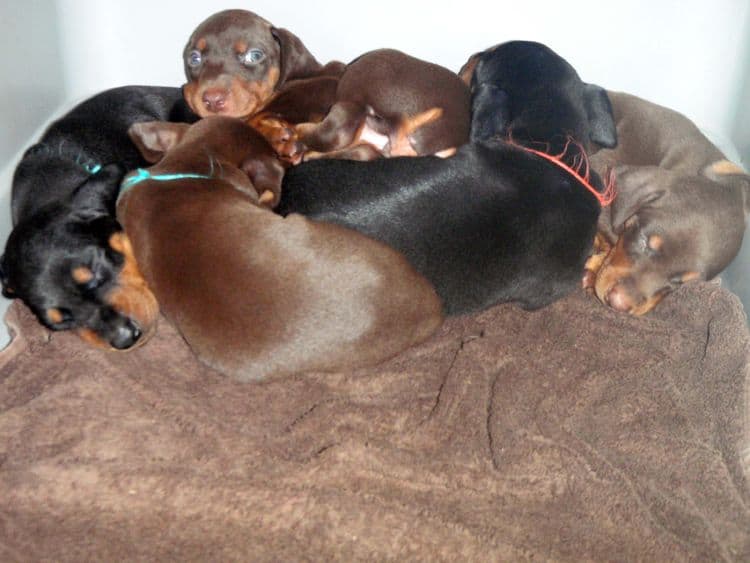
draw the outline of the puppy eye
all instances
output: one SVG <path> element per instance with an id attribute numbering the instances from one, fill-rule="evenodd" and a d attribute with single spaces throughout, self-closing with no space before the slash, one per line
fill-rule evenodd
<path id="1" fill-rule="evenodd" d="M 190 68 L 195 68 L 201 65 L 202 61 L 202 56 L 201 52 L 197 50 L 192 50 L 189 54 L 187 58 L 187 63 Z"/>
<path id="2" fill-rule="evenodd" d="M 263 51 L 259 49 L 249 49 L 248 51 L 240 55 L 240 60 L 243 64 L 248 65 L 252 65 L 256 64 L 264 59 L 265 55 Z"/>

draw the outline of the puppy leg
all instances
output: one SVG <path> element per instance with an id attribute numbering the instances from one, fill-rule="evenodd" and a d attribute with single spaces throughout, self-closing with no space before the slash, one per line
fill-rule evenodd
<path id="1" fill-rule="evenodd" d="M 343 149 L 329 152 L 323 152 L 309 151 L 304 154 L 304 161 L 330 158 L 339 159 L 363 161 L 369 161 L 374 160 L 383 156 L 382 152 L 372 145 L 366 142 L 362 142 Z"/>
<path id="2" fill-rule="evenodd" d="M 353 144 L 365 123 L 366 115 L 366 109 L 362 105 L 352 102 L 343 101 L 335 103 L 321 123 L 301 123 L 295 128 L 298 139 L 308 150 L 320 152 L 329 152 L 346 148 Z"/>
<path id="3" fill-rule="evenodd" d="M 593 253 L 587 260 L 584 267 L 584 272 L 582 280 L 582 287 L 585 289 L 593 289 L 595 285 L 598 273 L 611 249 L 611 245 L 601 233 L 597 233 L 594 240 Z"/>
<path id="4" fill-rule="evenodd" d="M 295 130 L 294 125 L 270 113 L 259 113 L 249 119 L 249 124 L 265 138 L 280 158 L 284 161 L 295 165 L 301 161 L 304 148 L 298 140 Z"/>

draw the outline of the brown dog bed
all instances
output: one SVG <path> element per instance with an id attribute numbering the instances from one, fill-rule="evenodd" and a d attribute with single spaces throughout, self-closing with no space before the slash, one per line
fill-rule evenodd
<path id="1" fill-rule="evenodd" d="M 617 314 L 581 292 L 533 314 L 505 304 L 474 316 L 452 319 L 429 341 L 376 368 L 352 373 L 308 374 L 262 384 L 239 384 L 200 365 L 173 329 L 163 319 L 155 339 L 132 353 L 107 353 L 88 348 L 72 334 L 48 332 L 17 302 L 6 317 L 16 337 L 0 357 L 0 560 L 380 560 L 673 560 L 750 561 L 750 522 L 748 381 L 749 334 L 739 300 L 713 282 L 683 287 L 644 319 Z"/>

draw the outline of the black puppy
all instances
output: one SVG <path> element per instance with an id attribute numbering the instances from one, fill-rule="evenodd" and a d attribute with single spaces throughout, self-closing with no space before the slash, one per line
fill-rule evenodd
<path id="1" fill-rule="evenodd" d="M 354 229 L 386 243 L 405 254 L 418 271 L 434 284 L 448 314 L 454 315 L 479 310 L 500 302 L 516 302 L 528 309 L 544 306 L 579 286 L 585 262 L 591 250 L 599 214 L 602 183 L 597 175 L 587 173 L 581 151 L 574 151 L 571 162 L 558 161 L 530 151 L 520 145 L 499 140 L 520 115 L 532 141 L 548 141 L 560 135 L 570 148 L 592 138 L 612 144 L 616 137 L 612 115 L 607 104 L 588 110 L 588 89 L 569 64 L 541 44 L 512 44 L 507 55 L 501 46 L 477 55 L 472 112 L 488 120 L 474 119 L 473 142 L 460 148 L 455 156 L 444 160 L 434 157 L 395 158 L 368 162 L 325 160 L 304 163 L 287 171 L 283 185 L 279 213 L 299 212 L 317 220 L 333 222 Z M 517 56 L 517 45 L 527 51 L 533 64 L 522 76 L 522 86 L 533 92 L 547 91 L 546 98 L 534 100 L 534 108 L 526 111 L 515 94 L 486 95 L 486 91 L 514 91 L 517 75 L 490 72 L 508 56 Z"/>
<path id="2" fill-rule="evenodd" d="M 599 86 L 583 82 L 570 64 L 545 45 L 527 41 L 509 41 L 473 55 L 458 73 L 470 87 L 472 95 L 471 141 L 482 141 L 499 136 L 506 140 L 541 149 L 550 154 L 559 154 L 571 147 L 568 142 L 572 138 L 588 152 L 593 148 L 617 146 L 617 136 L 610 101 L 605 90 Z"/>
<path id="3" fill-rule="evenodd" d="M 83 102 L 48 128 L 38 143 L 28 149 L 15 170 L 12 188 L 12 216 L 14 227 L 8 239 L 0 265 L 4 294 L 22 299 L 46 326 L 54 330 L 74 329 L 86 340 L 101 347 L 125 349 L 143 341 L 154 325 L 158 311 L 155 299 L 138 272 L 128 241 L 114 216 L 114 206 L 124 171 L 146 164 L 126 133 L 134 122 L 159 120 L 192 121 L 196 119 L 188 109 L 178 88 L 129 86 L 105 91 Z"/>

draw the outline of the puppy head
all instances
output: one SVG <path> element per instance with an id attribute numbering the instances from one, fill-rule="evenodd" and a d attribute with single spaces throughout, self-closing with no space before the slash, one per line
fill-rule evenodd
<path id="1" fill-rule="evenodd" d="M 77 190 L 69 206 L 51 206 L 16 226 L 9 237 L 0 265 L 4 295 L 22 299 L 45 326 L 53 330 L 74 330 L 86 341 L 99 347 L 122 350 L 144 342 L 154 329 L 158 311 L 156 300 L 140 274 L 133 258 L 129 243 L 118 223 L 113 218 L 112 203 L 116 195 L 122 173 L 120 167 L 109 165 L 83 183 Z"/>
<path id="2" fill-rule="evenodd" d="M 601 87 L 584 83 L 570 64 L 543 44 L 525 41 L 510 41 L 471 56 L 460 72 L 461 77 L 470 83 L 472 95 L 472 116 L 471 137 L 473 141 L 483 141 L 495 136 L 508 137 L 526 143 L 552 143 L 563 144 L 571 137 L 585 146 L 587 152 L 593 144 L 612 148 L 617 144 L 616 128 L 609 98 Z M 557 152 L 560 146 L 550 146 L 550 151 Z"/>
<path id="3" fill-rule="evenodd" d="M 664 296 L 688 281 L 711 279 L 726 267 L 739 250 L 744 230 L 743 194 L 741 190 L 711 180 L 703 176 L 683 176 L 655 167 L 620 166 L 616 170 L 618 194 L 610 209 L 610 228 L 616 239 L 596 276 L 594 287 L 597 297 L 604 303 L 619 311 L 641 316 L 653 309 Z"/>
<path id="4" fill-rule="evenodd" d="M 250 116 L 263 106 L 286 80 L 309 74 L 321 67 L 297 37 L 285 30 L 273 27 L 269 22 L 251 12 L 243 10 L 226 10 L 212 15 L 198 26 L 192 34 L 182 52 L 187 82 L 183 89 L 184 97 L 193 111 L 200 116 L 219 115 L 243 118 Z"/>
<path id="5" fill-rule="evenodd" d="M 284 168 L 269 144 L 259 133 L 242 120 L 221 116 L 209 116 L 192 125 L 163 122 L 142 122 L 132 125 L 128 132 L 131 139 L 147 161 L 157 163 L 169 155 L 169 167 L 176 166 L 171 172 L 186 172 L 201 166 L 204 173 L 230 183 L 238 190 L 248 195 L 255 202 L 272 208 L 279 202 Z"/>

